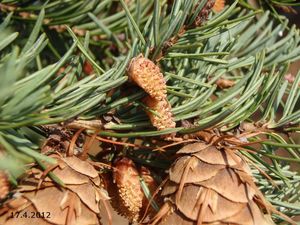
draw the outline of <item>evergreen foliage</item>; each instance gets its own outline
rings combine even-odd
[[[110,159],[122,152],[138,164],[151,166],[155,170],[167,169],[173,161],[173,156],[178,148],[164,152],[148,150],[160,147],[161,135],[176,133],[178,137],[189,137],[198,132],[209,129],[224,135],[254,134],[241,140],[246,143],[240,151],[252,162],[254,175],[258,185],[269,201],[279,210],[289,216],[300,216],[300,174],[292,170],[291,166],[300,167],[300,146],[295,137],[300,133],[300,70],[292,83],[286,77],[290,63],[300,59],[300,36],[299,29],[278,13],[278,6],[295,6],[300,4],[295,0],[262,0],[256,9],[245,0],[233,1],[220,13],[210,12],[207,21],[203,20],[200,25],[194,25],[198,15],[205,10],[206,1],[190,0],[128,0],[90,0],[53,0],[49,1],[29,0],[16,1],[2,0],[0,6],[1,11],[0,42],[0,143],[5,152],[0,161],[0,169],[9,171],[10,181],[17,187],[18,180],[30,163],[55,163],[54,159],[40,153],[41,146],[48,136],[46,125],[55,124],[66,127],[77,121],[93,122],[94,129],[87,129],[85,133],[88,137],[95,133],[99,137],[128,143],[128,145],[111,152]],[[158,131],[151,124],[145,111],[152,111],[142,103],[146,93],[128,80],[126,70],[131,59],[141,54],[159,65],[167,83],[167,94],[176,123],[176,128]],[[220,80],[231,83],[227,88],[219,84]],[[134,146],[138,139],[141,143],[138,152]],[[275,215],[278,223],[283,219]],[[96,162],[102,159],[91,156]],[[264,174],[268,174],[273,181],[269,180]]]

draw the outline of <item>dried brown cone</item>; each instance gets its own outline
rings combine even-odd
[[[173,117],[171,110],[171,106],[167,99],[159,100],[157,100],[148,96],[143,101],[146,106],[151,110],[155,112],[156,114],[150,111],[146,111],[147,115],[148,115],[153,126],[157,128],[159,130],[163,130],[169,128],[175,128],[176,124]]]
[[[151,194],[153,194],[158,187],[156,183],[151,175],[149,170],[145,168],[137,169],[133,161],[125,157],[124,157],[115,161],[115,168],[113,173],[113,177],[114,181],[110,180],[108,185],[109,185],[108,191],[111,198],[111,204],[116,211],[121,215],[125,217],[131,222],[137,222],[143,219],[148,219],[143,217],[147,209],[147,216],[148,215],[154,212],[153,211],[150,206],[149,211],[148,209],[149,201],[145,195],[141,185],[140,176],[143,178]]]
[[[10,185],[7,174],[4,171],[0,170],[0,201],[6,198],[9,193]]]
[[[254,183],[250,170],[245,162],[238,153],[231,150],[219,149],[201,142],[187,145],[177,152],[182,155],[172,166],[169,171],[169,179],[163,189],[162,195],[165,199],[165,203],[153,220],[151,224],[168,225],[180,224],[181,225],[194,225],[209,224],[214,225],[218,224],[251,225],[267,225],[274,224],[268,213],[273,208],[265,199]]]
[[[102,183],[98,173],[88,161],[83,161],[74,156],[70,157],[63,157],[56,154],[51,156],[57,159],[58,163],[57,167],[53,168],[52,173],[64,183],[64,186],[60,186],[54,183],[49,177],[45,177],[45,173],[39,169],[34,167],[28,171],[27,176],[21,182],[13,198],[4,203],[0,211],[0,225],[18,225],[22,224],[41,225],[98,225],[100,224],[100,203],[101,201],[104,205],[109,198],[105,190],[101,187]]]
[[[215,0],[199,0],[199,3],[195,6],[195,10],[196,9],[198,5],[199,5],[201,1],[207,1],[207,2],[200,12],[198,14],[194,22],[194,26],[200,26],[206,21],[207,21],[209,14],[214,6],[215,4]]]
[[[149,94],[152,98],[159,100],[165,99],[166,97],[167,90],[166,89],[166,82],[163,75],[160,70],[161,69],[150,60],[146,58],[141,55],[138,56],[132,59],[127,70],[129,78],[135,82],[138,86],[145,90],[145,92]]]
[[[235,81],[230,80],[221,78],[216,81],[217,86],[221,89],[227,89],[235,85]]]

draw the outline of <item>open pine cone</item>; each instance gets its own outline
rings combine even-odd
[[[184,146],[178,153],[182,154],[169,170],[169,179],[163,189],[162,196],[165,197],[165,203],[153,220],[151,224],[168,225],[191,225],[195,224],[200,225],[218,225],[224,224],[241,225],[267,225],[274,224],[270,218],[268,213],[271,206],[265,199],[254,183],[252,177],[250,170],[244,160],[234,150],[219,149],[213,146],[202,143],[195,143]]]
[[[102,187],[102,182],[97,172],[91,164],[87,161],[83,161],[74,156],[70,157],[62,157],[58,154],[54,154],[50,156],[57,159],[59,165],[51,172],[57,177],[66,185],[61,187],[54,183],[51,179],[47,177],[43,180],[44,175],[42,171],[34,167],[29,170],[26,177],[22,180],[18,190],[13,199],[7,201],[1,209],[0,214],[0,225],[21,225],[25,224],[36,225],[100,225],[100,213],[99,202],[104,202],[108,200],[108,196],[106,192]]]

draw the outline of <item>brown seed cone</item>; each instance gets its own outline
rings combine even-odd
[[[125,157],[120,159],[115,162],[115,169],[113,173],[113,177],[114,181],[109,180],[109,186],[108,191],[111,198],[111,204],[116,211],[121,215],[125,217],[132,222],[137,222],[143,218],[144,214],[149,202],[141,186],[140,180],[140,176],[143,178],[148,187],[149,191],[153,194],[158,186],[150,174],[149,170],[143,167],[139,172],[133,161]],[[147,213],[153,212],[150,205],[149,211]]]
[[[270,215],[262,212],[267,212],[272,208],[270,204],[266,202],[262,194],[255,185],[250,170],[245,162],[238,153],[231,150],[219,149],[213,146],[202,143],[195,143],[187,145],[180,150],[178,154],[183,154],[171,167],[169,171],[169,179],[163,189],[162,194],[165,198],[165,203],[161,209],[153,219],[151,224],[168,225],[173,225],[177,224],[184,225],[194,225],[209,224],[213,225],[220,224],[249,225],[267,225],[274,224],[270,219]]]
[[[131,61],[128,68],[128,76],[139,86],[143,89],[153,98],[158,99],[156,100],[161,100],[166,98],[166,82],[161,72],[159,67],[156,65],[150,60],[146,58],[145,58],[141,55],[139,55],[131,60]]]
[[[5,172],[0,170],[0,200],[5,199],[9,192],[10,186],[7,174]]]
[[[58,161],[58,166],[52,171],[66,186],[60,187],[53,182],[48,176],[42,182],[43,171],[33,167],[28,173],[26,178],[22,180],[16,193],[14,198],[5,202],[0,212],[0,224],[5,225],[18,225],[23,224],[50,225],[100,225],[100,211],[99,204],[108,200],[109,198],[105,190],[101,187],[102,183],[97,171],[90,165],[88,161],[83,161],[74,156],[63,158],[55,154],[54,156]]]
[[[148,96],[143,100],[144,104],[148,106],[149,108],[157,113],[157,115],[149,111],[146,111],[147,115],[148,115],[153,126],[155,127],[159,130],[167,129],[168,128],[175,128],[176,124],[173,117],[171,110],[171,106],[167,99],[159,100],[157,100]]]
[[[198,5],[199,5],[201,1],[207,1],[207,2],[200,12],[199,13],[196,18],[194,22],[194,26],[201,26],[208,18],[209,14],[211,11],[215,3],[215,0],[199,0],[199,3],[195,6],[195,10],[196,9]]]

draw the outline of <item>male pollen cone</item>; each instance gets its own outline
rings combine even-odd
[[[131,60],[127,71],[130,78],[131,79],[147,93],[153,98],[158,99],[156,100],[161,100],[166,98],[166,82],[161,72],[159,67],[156,65],[150,60],[146,58],[141,55],[139,55]]]
[[[167,99],[157,100],[148,96],[147,97],[143,99],[144,104],[149,107],[149,109],[156,112],[156,114],[153,113],[149,111],[146,111],[147,114],[153,126],[157,128],[159,130],[161,130],[169,128],[175,128],[176,124],[173,117],[171,110],[171,106]]]
[[[269,225],[274,224],[269,214],[263,213],[272,210],[272,206],[265,200],[262,194],[256,186],[252,178],[251,172],[246,163],[238,154],[232,150],[219,149],[213,146],[198,142],[199,143],[190,144],[180,149],[178,154],[182,154],[171,167],[169,171],[169,178],[161,194],[164,198],[165,202],[158,213],[151,221],[151,225],[223,225]]]
[[[108,191],[111,197],[111,203],[114,209],[121,215],[125,217],[132,222],[138,222],[143,216],[147,207],[149,202],[141,186],[140,179],[140,175],[144,180],[147,185],[150,192],[154,194],[154,192],[158,186],[150,174],[149,170],[143,167],[139,171],[136,167],[133,161],[128,158],[124,157],[117,160],[114,164],[115,169],[113,173],[114,183],[110,183],[109,186]],[[147,215],[154,211],[150,209]]]
[[[220,12],[224,9],[225,5],[225,0],[216,0],[214,6],[213,5],[213,10],[216,12]]]

